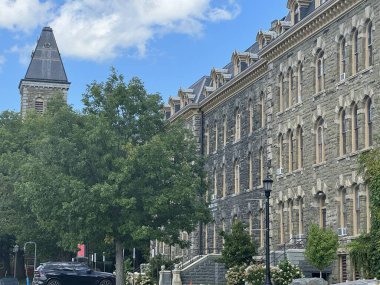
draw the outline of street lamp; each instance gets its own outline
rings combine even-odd
[[[15,255],[14,258],[14,278],[16,278],[16,274],[17,260],[17,254],[19,250],[19,246],[16,244],[13,249]]]
[[[269,173],[266,178],[263,180],[263,184],[266,198],[266,246],[265,244],[266,252],[266,278],[265,285],[272,285],[271,281],[270,272],[270,238],[269,217],[269,200],[272,189],[273,181],[269,176]]]

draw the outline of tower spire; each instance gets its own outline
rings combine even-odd
[[[23,116],[29,111],[34,109],[38,112],[43,112],[46,108],[47,103],[49,99],[61,93],[66,101],[70,82],[68,81],[64,67],[58,48],[53,32],[52,28],[48,27],[44,27],[38,40],[37,45],[32,55],[31,61],[27,70],[25,77],[20,81],[19,88],[21,96],[21,112]]]

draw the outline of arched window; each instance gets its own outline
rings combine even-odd
[[[369,98],[368,97],[365,103],[365,147],[373,146],[372,145],[372,100]]]
[[[358,113],[358,109],[357,104],[354,104],[352,107],[352,117],[351,115],[352,124],[351,122],[352,128],[352,152],[354,152],[358,150],[359,146],[359,130]]]
[[[323,192],[319,192],[318,191],[317,196],[319,203],[319,213],[320,227],[324,229],[327,227],[327,220],[326,203],[326,196]]]
[[[324,58],[324,52],[321,50],[319,50],[318,54],[317,52],[316,65],[316,93],[318,93],[324,90],[325,88],[324,84],[325,79],[325,75]]]
[[[239,109],[236,109],[235,114],[235,142],[239,141],[241,137],[241,114]]]
[[[42,114],[44,110],[44,102],[42,98],[39,97],[35,99],[35,105],[34,103],[35,110],[36,112]]]
[[[341,109],[339,113],[339,155],[341,156],[346,154],[347,153],[346,140],[347,129],[346,126],[346,115],[345,110]]]
[[[215,122],[214,127],[214,149],[216,153],[218,149],[218,127],[217,122]]]
[[[237,158],[234,163],[234,184],[235,194],[239,194],[240,192],[240,166]]]
[[[297,101],[299,104],[302,100],[302,84],[303,76],[302,72],[303,66],[301,62],[299,62],[297,68]]]
[[[291,107],[293,104],[293,74],[293,70],[290,68],[289,67],[288,74],[288,94],[287,107]]]
[[[352,33],[352,74],[356,74],[359,70],[359,44],[358,29],[355,28]]]
[[[320,117],[317,121],[316,128],[316,163],[320,163],[324,161],[325,161],[325,147],[324,128],[324,120],[321,118]]]
[[[262,129],[265,125],[265,97],[263,92],[261,92],[260,99],[260,126]]]
[[[214,220],[213,225],[213,253],[216,253],[217,247],[217,232],[216,223]]]
[[[340,41],[339,42],[339,78],[340,80],[344,80],[346,77],[346,41],[344,37],[341,37]]]
[[[279,77],[279,111],[282,112],[284,111],[284,96],[283,92],[284,86],[284,78],[282,72]]]
[[[288,132],[288,172],[291,173],[293,171],[294,167],[293,162],[294,164],[294,155],[293,138],[293,133],[290,129]]]
[[[253,106],[252,99],[249,99],[249,105],[248,103],[249,113],[249,134],[252,134],[253,130],[253,121],[254,123],[253,116],[254,112],[253,111]]]
[[[297,150],[297,169],[301,169],[303,166],[303,131],[301,126],[299,126],[298,125],[296,134],[297,146],[296,144]]]
[[[225,146],[227,143],[227,118],[225,114],[223,117],[223,145]]]
[[[372,30],[373,26],[372,21],[370,21],[367,23],[366,36],[366,46],[365,44],[366,52],[366,67],[369,67],[373,65],[373,34]]]

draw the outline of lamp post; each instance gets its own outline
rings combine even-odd
[[[270,237],[269,216],[269,200],[272,189],[273,180],[267,174],[267,177],[263,180],[263,184],[266,198],[266,242],[265,246],[266,250],[266,278],[265,285],[272,285],[271,281],[270,270]]]
[[[19,246],[16,244],[13,249],[15,255],[14,258],[14,278],[16,278],[16,274],[17,260],[17,255],[19,250]]]

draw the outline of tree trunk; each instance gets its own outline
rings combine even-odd
[[[123,244],[121,241],[117,240],[116,241],[115,243],[116,247],[116,285],[125,285],[124,266],[123,246]]]

